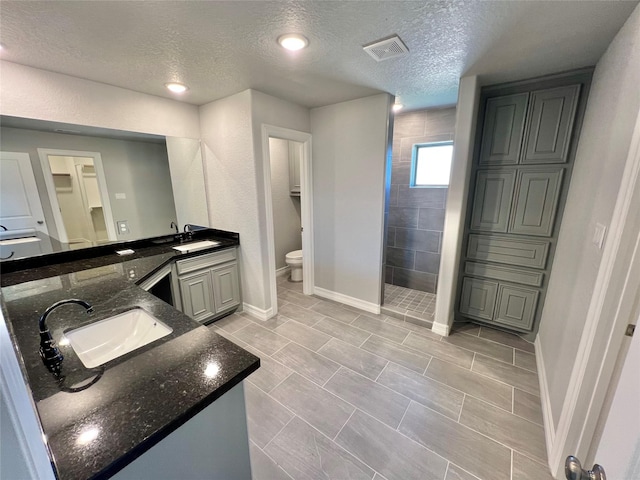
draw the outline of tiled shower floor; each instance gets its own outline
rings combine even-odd
[[[409,321],[418,320],[425,322],[428,326],[432,323],[435,307],[436,294],[429,293],[389,284],[385,284],[384,293],[384,302],[382,308],[382,313]]]

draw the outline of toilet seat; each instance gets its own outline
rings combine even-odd
[[[289,264],[301,264],[302,262],[302,250],[298,250],[290,252],[286,255],[286,262]]]

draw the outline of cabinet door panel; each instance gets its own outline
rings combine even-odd
[[[500,284],[498,291],[498,298],[494,322],[527,330],[531,329],[533,322],[539,295],[537,290]]]
[[[207,269],[206,271],[185,277],[179,279],[181,296],[182,296],[182,309],[185,314],[198,321],[204,321],[214,315],[214,307],[212,293],[211,273]]]
[[[509,218],[516,175],[516,171],[506,172],[495,172],[480,170],[477,175],[472,214],[471,229],[476,230],[499,232],[507,232]]]
[[[515,201],[509,233],[551,237],[553,229],[553,224],[557,211],[563,173],[564,169],[560,168],[552,169],[546,169],[521,171],[519,175]]]
[[[213,291],[215,303],[215,312],[219,313],[239,305],[240,299],[238,272],[237,263],[231,264],[211,269],[213,281]]]
[[[566,163],[570,140],[574,122],[580,85],[569,86],[538,91],[531,94],[531,114],[527,129],[523,159],[521,163],[526,164],[553,163]]]
[[[525,117],[529,95],[527,92],[522,94],[510,95],[487,99],[481,151],[479,161],[480,165],[517,164],[519,157],[523,134]]]
[[[466,277],[463,280],[462,293],[460,303],[460,311],[461,313],[487,320],[492,320],[495,306],[498,284],[494,282]]]

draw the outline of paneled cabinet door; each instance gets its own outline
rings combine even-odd
[[[533,289],[500,284],[499,287],[497,304],[494,321],[501,324],[526,330],[530,330],[533,324],[537,304],[539,295],[538,291]]]
[[[553,232],[553,224],[557,211],[564,168],[543,167],[532,170],[521,170],[518,175],[518,183],[509,233],[539,236],[551,237]]]
[[[209,270],[205,270],[179,279],[180,291],[182,298],[182,311],[187,315],[197,321],[205,321],[214,315],[214,305],[212,293],[212,277]]]
[[[486,320],[492,320],[496,299],[498,283],[480,279],[465,277],[463,280],[462,293],[460,303],[460,312]]]
[[[240,301],[240,294],[237,262],[212,269],[211,273],[213,281],[213,291],[215,303],[215,312],[219,313],[239,305]]]
[[[489,98],[487,101],[479,161],[479,165],[501,165],[518,163],[524,128],[525,119],[529,95],[527,93]]]
[[[507,232],[516,175],[516,171],[502,172],[479,170],[477,174],[471,222],[471,229],[476,230],[496,232]]]
[[[531,96],[531,112],[525,137],[525,144],[524,153],[521,163],[526,164],[555,163],[565,163],[568,159],[569,145],[574,122],[579,93],[581,85],[573,85],[533,92]]]

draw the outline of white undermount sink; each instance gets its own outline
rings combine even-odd
[[[171,247],[174,249],[184,253],[189,252],[195,251],[219,245],[221,243],[217,241],[206,240],[202,240],[204,241],[193,242],[177,246]]]
[[[96,367],[157,340],[171,333],[173,329],[151,315],[142,308],[134,308],[125,312],[109,318],[101,320],[65,333],[66,338],[84,365],[88,368]]]

